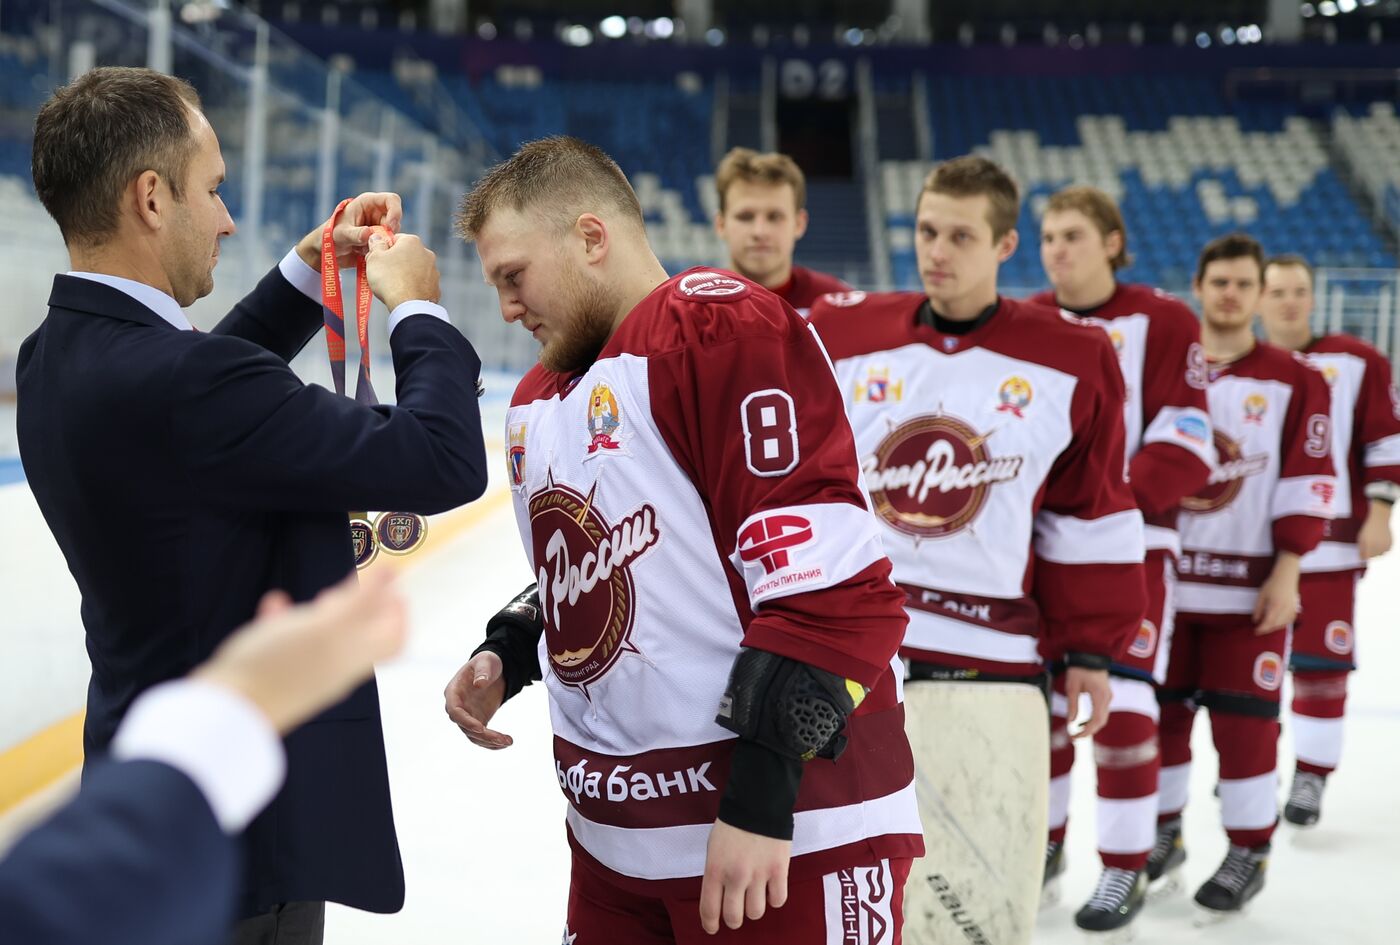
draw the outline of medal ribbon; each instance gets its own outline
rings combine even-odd
[[[338,206],[327,222],[322,233],[321,285],[324,324],[333,383],[337,394],[345,394],[345,315],[333,233],[335,225],[351,199],[345,199]],[[356,293],[355,297],[357,330],[360,347],[360,360],[354,399],[361,404],[376,405],[378,401],[370,380],[369,314],[372,298],[366,272],[366,263],[363,255],[357,255],[355,264],[356,276]],[[393,235],[386,229],[375,227],[392,243]]]

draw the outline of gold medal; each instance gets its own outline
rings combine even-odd
[[[426,537],[427,525],[425,517],[417,513],[395,512],[382,512],[375,521],[374,534],[378,544],[387,553],[394,555],[406,555],[420,548]]]
[[[349,525],[353,558],[356,569],[364,569],[374,560],[378,552],[378,544],[373,526],[365,513],[356,513],[351,515]]]

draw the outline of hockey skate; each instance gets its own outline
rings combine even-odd
[[[1177,894],[1183,890],[1179,869],[1187,857],[1182,840],[1182,820],[1178,817],[1169,821],[1159,823],[1155,845],[1150,853],[1145,871],[1150,885],[1151,899]]]
[[[1195,924],[1199,926],[1211,924],[1240,913],[1246,904],[1263,888],[1270,847],[1266,844],[1255,848],[1231,845],[1225,859],[1212,877],[1203,884],[1194,896],[1195,903],[1204,911]]]
[[[1039,909],[1044,910],[1057,905],[1061,898],[1061,878],[1065,870],[1063,842],[1049,841],[1046,850],[1043,882]]]
[[[1146,870],[1134,871],[1106,866],[1101,873],[1098,884],[1089,900],[1075,915],[1075,924],[1089,934],[1089,940],[1106,945],[1121,945],[1133,939],[1131,921],[1144,904],[1149,883]]]
[[[1284,819],[1297,826],[1308,827],[1316,824],[1320,817],[1321,798],[1325,785],[1325,777],[1314,773],[1301,771],[1296,771],[1283,814]]]

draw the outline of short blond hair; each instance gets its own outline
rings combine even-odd
[[[538,210],[558,221],[562,229],[570,228],[582,213],[612,209],[644,230],[643,214],[637,196],[619,166],[600,148],[570,136],[555,136],[524,143],[512,157],[490,169],[462,199],[456,221],[458,234],[467,242],[477,238],[493,212],[504,205],[519,212]]]
[[[1020,194],[1016,183],[1002,167],[989,159],[973,155],[967,155],[940,163],[926,177],[919,199],[925,194],[940,193],[956,198],[984,195],[989,199],[988,221],[992,228],[994,239],[999,239],[1016,227],[1020,209]]]
[[[762,153],[743,147],[735,147],[726,154],[716,169],[715,180],[720,212],[725,212],[727,191],[736,182],[774,186],[788,184],[792,186],[797,211],[805,208],[805,176],[794,160],[788,155],[776,152]]]
[[[1103,238],[1116,231],[1122,235],[1122,245],[1120,250],[1109,262],[1114,271],[1131,266],[1132,258],[1127,249],[1127,230],[1119,207],[1110,195],[1100,189],[1086,185],[1073,185],[1062,189],[1051,195],[1045,207],[1045,214],[1069,211],[1078,211],[1088,218]]]

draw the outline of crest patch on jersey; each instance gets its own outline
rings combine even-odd
[[[1333,621],[1326,626],[1324,633],[1324,644],[1330,651],[1339,655],[1348,655],[1352,652],[1353,644],[1353,633],[1350,624],[1343,621]]]
[[[508,448],[507,452],[508,470],[512,488],[518,489],[524,486],[526,471],[526,444],[527,422],[511,423],[508,428]]]
[[[1155,652],[1158,636],[1158,629],[1152,621],[1144,619],[1141,623],[1133,642],[1127,651],[1129,655],[1138,658],[1148,658]]]
[[[854,401],[876,403],[901,401],[903,392],[903,380],[891,381],[889,369],[885,367],[877,368],[873,367],[868,370],[866,382],[856,381],[854,393]]]
[[[917,416],[892,430],[871,454],[862,459],[862,469],[876,514],[893,529],[922,540],[949,537],[969,527],[983,507],[994,484],[1015,479],[1023,463],[1023,456],[993,456],[987,447],[988,435],[980,434],[965,421],[945,414]]]
[[[1272,652],[1263,652],[1255,659],[1253,670],[1253,678],[1257,685],[1268,691],[1278,690],[1281,685],[1283,673],[1283,663],[1279,654]]]
[[[1123,334],[1117,329],[1108,330],[1108,335],[1111,343],[1117,355],[1121,358],[1124,352],[1125,340]]]
[[[1245,398],[1243,405],[1244,413],[1244,422],[1253,424],[1260,425],[1267,410],[1267,400],[1263,395],[1255,393]]]
[[[1007,412],[1018,418],[1024,418],[1024,411],[1030,404],[1033,399],[1033,387],[1027,379],[1019,375],[1014,375],[1001,383],[998,392],[999,404],[996,408],[998,412]]]
[[[747,295],[750,291],[748,285],[734,276],[719,271],[699,271],[683,276],[676,284],[676,293],[684,298],[701,299],[736,299]]]
[[[586,425],[589,436],[586,459],[604,453],[621,451],[622,447],[620,429],[622,425],[622,416],[618,402],[610,387],[605,383],[597,383],[592,389],[589,396]]]

